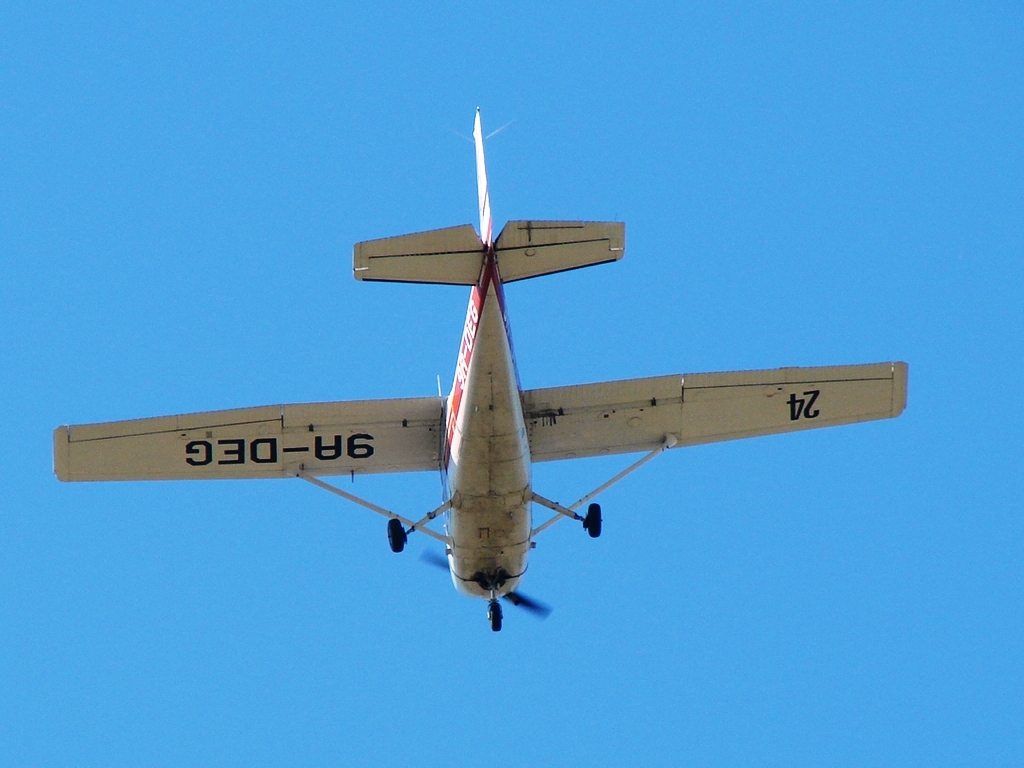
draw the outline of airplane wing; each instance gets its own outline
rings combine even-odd
[[[57,427],[54,433],[54,471],[62,481],[205,479],[244,479],[294,476],[301,468],[312,475],[365,474],[438,470],[442,430],[443,400],[437,397],[424,398],[357,401],[271,406],[83,425]]]
[[[896,417],[905,409],[907,388],[907,364],[899,361],[865,365],[677,375],[523,391],[523,403],[532,461],[542,461],[653,450],[661,445],[666,434],[675,435],[678,447]]]

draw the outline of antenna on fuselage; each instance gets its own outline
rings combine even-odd
[[[513,119],[496,130],[488,134],[484,137],[486,141],[504,130],[515,122]]]

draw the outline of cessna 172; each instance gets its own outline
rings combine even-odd
[[[54,435],[54,467],[62,481],[189,479],[236,479],[297,477],[386,517],[390,549],[400,553],[414,531],[443,542],[453,583],[461,593],[487,599],[490,628],[499,631],[503,620],[499,598],[543,614],[547,608],[516,591],[536,537],[563,517],[579,521],[591,538],[600,536],[603,517],[594,497],[668,448],[896,417],[905,409],[908,365],[898,362],[845,366],[676,375],[539,389],[521,389],[510,337],[503,287],[505,283],[622,259],[624,249],[623,223],[511,220],[494,239],[479,109],[474,124],[480,231],[468,225],[358,243],[354,249],[354,275],[357,280],[472,285],[452,389],[447,398],[437,397],[280,405],[56,428]],[[414,521],[324,482],[324,476],[438,470],[445,480],[443,504]],[[538,494],[531,485],[531,462],[641,452],[646,455],[568,507]],[[531,517],[534,504],[552,511],[550,517],[535,528]],[[443,514],[443,532],[428,525]]]

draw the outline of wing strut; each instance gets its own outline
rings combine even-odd
[[[296,476],[318,487],[386,517],[400,521],[408,529],[406,533],[419,531],[449,546],[450,542],[449,538],[424,526],[440,514],[451,508],[450,500],[430,512],[420,520],[415,522],[327,483],[301,470]]]
[[[531,539],[564,517],[580,521],[585,519],[575,511],[640,467],[676,444],[677,440],[674,434],[666,434],[660,446],[643,457],[585,496],[568,507],[564,507],[556,502],[544,498],[535,493],[531,494],[533,501],[558,513],[531,532]]]

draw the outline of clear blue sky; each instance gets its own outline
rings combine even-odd
[[[1024,369],[1024,13],[1018,3],[856,4],[697,3],[183,4],[6,2],[0,15],[0,766],[532,765],[1018,766],[1024,749],[1024,402],[1019,391]],[[479,105],[488,131],[515,121],[487,145],[496,226],[511,218],[625,220],[628,250],[621,263],[516,284],[507,291],[523,384],[532,387],[672,373],[903,360],[910,362],[909,408],[899,420],[670,452],[603,496],[605,534],[595,542],[566,522],[541,537],[522,589],[556,608],[545,623],[508,609],[504,632],[488,631],[484,604],[457,595],[446,577],[417,560],[425,541],[392,555],[382,519],[298,481],[63,485],[51,475],[51,429],[66,424],[285,402],[428,395],[451,382],[467,289],[355,283],[350,274],[354,241],[477,221],[470,130]],[[356,491],[414,517],[438,503],[436,475],[357,479]],[[538,466],[537,491],[571,501],[626,464],[625,458]]]

